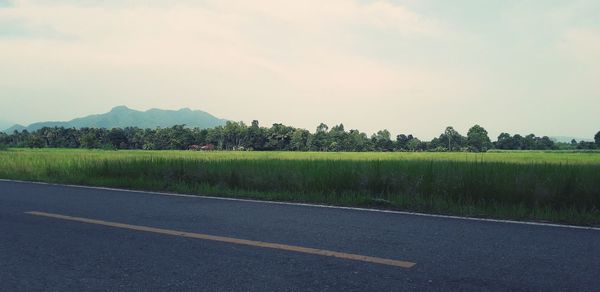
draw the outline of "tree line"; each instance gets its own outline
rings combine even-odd
[[[525,136],[501,133],[495,142],[491,141],[486,130],[478,125],[471,127],[465,137],[452,127],[447,127],[443,133],[430,141],[423,141],[410,134],[401,134],[394,136],[387,130],[380,130],[370,136],[363,132],[353,129],[347,131],[341,123],[330,128],[322,122],[313,133],[305,129],[296,128],[277,123],[269,127],[261,127],[256,119],[249,126],[242,122],[228,122],[223,126],[206,129],[188,128],[183,125],[178,125],[168,128],[144,129],[133,127],[108,129],[100,128],[77,128],[47,127],[33,132],[23,131],[16,131],[10,134],[0,133],[0,145],[7,147],[56,148],[124,149],[167,150],[183,150],[193,148],[198,145],[213,145],[216,150],[299,151],[413,151],[462,151],[483,152],[491,149],[514,150],[598,149],[600,149],[600,131],[595,135],[595,142],[586,142],[556,143],[547,136],[539,137],[532,134]]]

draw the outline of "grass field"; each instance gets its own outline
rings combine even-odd
[[[470,216],[534,220],[586,225],[600,225],[600,153],[538,152],[458,153],[309,153],[287,152],[201,152],[179,151],[108,151],[45,149],[38,150],[11,149],[0,153],[0,178],[115,187],[273,200],[320,203],[350,206],[362,206]]]

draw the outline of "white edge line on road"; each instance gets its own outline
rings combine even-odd
[[[4,179],[0,179],[0,182],[13,182],[18,183],[70,187],[73,188],[90,189],[113,191],[166,196],[194,198],[198,198],[230,201],[245,202],[280,205],[287,205],[322,208],[337,209],[383,213],[426,217],[474,221],[504,223],[527,225],[576,229],[600,231],[599,227],[580,226],[548,223],[525,221],[521,221],[485,218],[465,217],[449,215],[431,214],[405,211],[387,210],[364,208],[327,205],[304,203],[259,200],[236,198],[220,197],[201,195],[180,194],[174,193],[150,191],[134,190],[115,188],[65,184],[18,180]]]

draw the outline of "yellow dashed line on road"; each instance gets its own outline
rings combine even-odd
[[[24,213],[32,215],[52,218],[111,227],[167,235],[207,240],[226,243],[250,246],[302,253],[316,255],[359,261],[406,268],[411,268],[416,264],[412,262],[381,258],[319,249],[297,246],[249,240],[227,237],[165,229],[135,225],[92,219],[56,214],[34,211]]]

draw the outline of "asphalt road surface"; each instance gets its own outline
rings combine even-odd
[[[0,181],[0,291],[125,291],[160,291],[400,291],[405,290],[520,291],[600,291],[600,230],[595,230],[458,219],[319,207],[166,195],[148,193]]]

